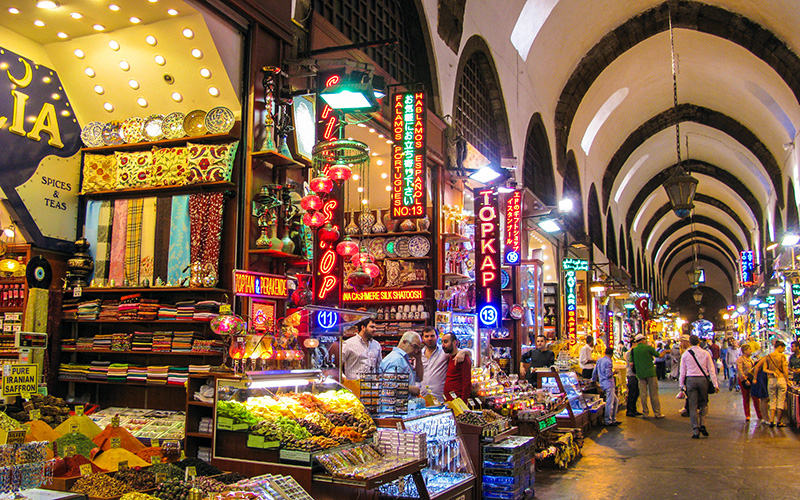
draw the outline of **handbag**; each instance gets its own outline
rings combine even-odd
[[[710,378],[698,361],[693,351],[689,348],[689,352],[694,359],[696,364],[700,369],[707,381],[708,387],[708,394],[713,394],[717,392],[717,390]]]
[[[766,373],[762,369],[758,374],[754,382],[751,386],[750,391],[750,395],[755,398],[762,399],[766,399],[768,396],[768,377]]]

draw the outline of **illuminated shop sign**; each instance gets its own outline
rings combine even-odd
[[[562,262],[562,268],[565,274],[565,299],[566,321],[566,329],[568,341],[572,345],[576,344],[577,340],[577,316],[578,294],[578,286],[577,271],[589,271],[588,261],[577,259],[564,259]]]
[[[754,282],[754,275],[755,267],[753,259],[753,251],[741,251],[741,261],[740,284],[743,287],[753,286]]]
[[[501,306],[501,273],[500,234],[499,227],[500,219],[498,205],[497,194],[493,188],[475,188],[474,193],[475,204],[476,242],[475,248],[476,260],[476,303],[479,323],[479,327],[489,328],[499,326]]]
[[[792,300],[792,309],[794,321],[794,328],[796,331],[800,331],[800,284],[791,284]]]
[[[313,265],[314,274],[313,285],[313,300],[314,304],[337,307],[341,305],[341,293],[343,270],[343,264],[342,257],[335,252],[336,241],[328,244],[318,236],[318,231],[323,230],[328,222],[337,229],[343,228],[342,187],[335,182],[333,188],[326,198],[321,212],[324,217],[324,224],[315,231]],[[325,141],[338,138],[338,130],[340,122],[340,115],[338,111],[334,110],[319,97],[321,89],[338,84],[344,72],[343,68],[319,73],[320,87],[317,94],[318,99],[316,108],[318,112],[317,121],[317,136],[321,141]],[[331,165],[325,165],[323,169],[324,174]]]
[[[0,194],[27,241],[39,247],[71,252],[76,232],[80,168],[81,128],[58,74],[52,69],[37,63],[0,46],[0,150],[3,154],[0,160]]]
[[[324,310],[322,311],[318,311],[316,316],[317,320],[317,324],[324,329],[332,329],[338,325],[339,315],[336,311]]]
[[[522,194],[522,190],[515,190],[509,197],[506,203],[505,222],[505,232],[504,261],[507,265],[512,266],[519,265],[521,258],[521,224]]]
[[[423,289],[401,289],[397,290],[365,290],[361,292],[349,291],[343,293],[343,302],[393,302],[402,301],[423,300],[425,297]]]
[[[392,219],[422,218],[426,216],[426,165],[425,94],[422,92],[394,93],[393,104],[393,129],[391,197],[391,215]]]
[[[249,315],[252,320],[251,325],[257,333],[274,333],[276,322],[276,301],[256,300],[250,300]]]
[[[241,296],[259,298],[267,298],[286,299],[288,293],[286,277],[241,270],[233,270],[234,278],[234,295]]]
[[[769,327],[773,328],[777,327],[776,302],[775,296],[768,296],[766,299],[766,303],[769,305],[766,311],[767,322]]]

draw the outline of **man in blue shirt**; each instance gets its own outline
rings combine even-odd
[[[592,380],[598,383],[605,393],[605,409],[604,424],[607,426],[617,426],[621,424],[616,418],[618,407],[618,400],[615,388],[615,376],[612,358],[614,351],[614,347],[608,347],[605,351],[605,356],[598,359],[592,373]]]
[[[401,338],[399,344],[384,358],[380,364],[379,369],[380,373],[405,373],[409,374],[409,397],[415,397],[419,395],[420,389],[416,382],[423,380],[423,371],[421,357],[421,351],[422,343],[421,338],[418,333],[411,331],[407,331]]]

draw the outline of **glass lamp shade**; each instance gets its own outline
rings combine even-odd
[[[13,273],[17,271],[20,265],[18,261],[14,259],[10,258],[5,258],[0,261],[0,272]]]
[[[314,192],[320,194],[320,193],[325,194],[329,193],[333,188],[333,181],[329,178],[324,176],[320,176],[312,179],[309,184],[310,189]]]
[[[366,263],[362,265],[364,270],[373,280],[377,279],[380,275],[380,268],[376,264],[372,263]]]
[[[699,181],[681,169],[668,178],[663,185],[668,196],[674,212],[679,218],[686,218],[694,207],[693,201],[697,187]]]
[[[337,244],[336,251],[339,255],[343,257],[345,261],[349,261],[351,257],[359,252],[359,247],[357,243],[352,240],[349,236],[346,236],[343,241]]]
[[[365,272],[363,266],[359,263],[358,267],[347,277],[347,282],[356,292],[360,292],[364,289],[372,285],[373,280],[370,275]]]
[[[344,181],[350,179],[352,175],[352,171],[349,166],[342,164],[336,164],[329,168],[328,172],[328,176],[333,180],[337,182]]]
[[[360,263],[361,265],[369,263],[374,263],[374,257],[370,253],[366,252],[362,252],[352,255],[351,261],[353,264]]]
[[[693,298],[696,304],[700,304],[702,300],[703,296],[703,292],[701,290],[697,289],[692,295]]]
[[[692,287],[697,287],[703,280],[703,268],[694,268],[686,272],[687,277]]]
[[[246,322],[240,317],[232,313],[225,313],[219,315],[211,321],[210,326],[213,332],[223,336],[230,335],[238,335],[245,331],[246,327]]]
[[[338,229],[329,223],[328,223],[318,231],[318,235],[319,239],[329,245],[338,240],[340,236]]]
[[[311,211],[319,210],[323,207],[323,202],[319,196],[312,194],[305,197],[301,199],[301,206],[304,210]]]
[[[324,215],[320,212],[315,212],[313,213],[308,213],[304,214],[302,220],[305,225],[314,229],[321,227],[325,224],[325,219]]]

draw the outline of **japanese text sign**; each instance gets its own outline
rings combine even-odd
[[[393,100],[393,130],[391,194],[391,217],[395,219],[422,218],[426,216],[426,165],[425,94],[421,92],[395,93]]]

